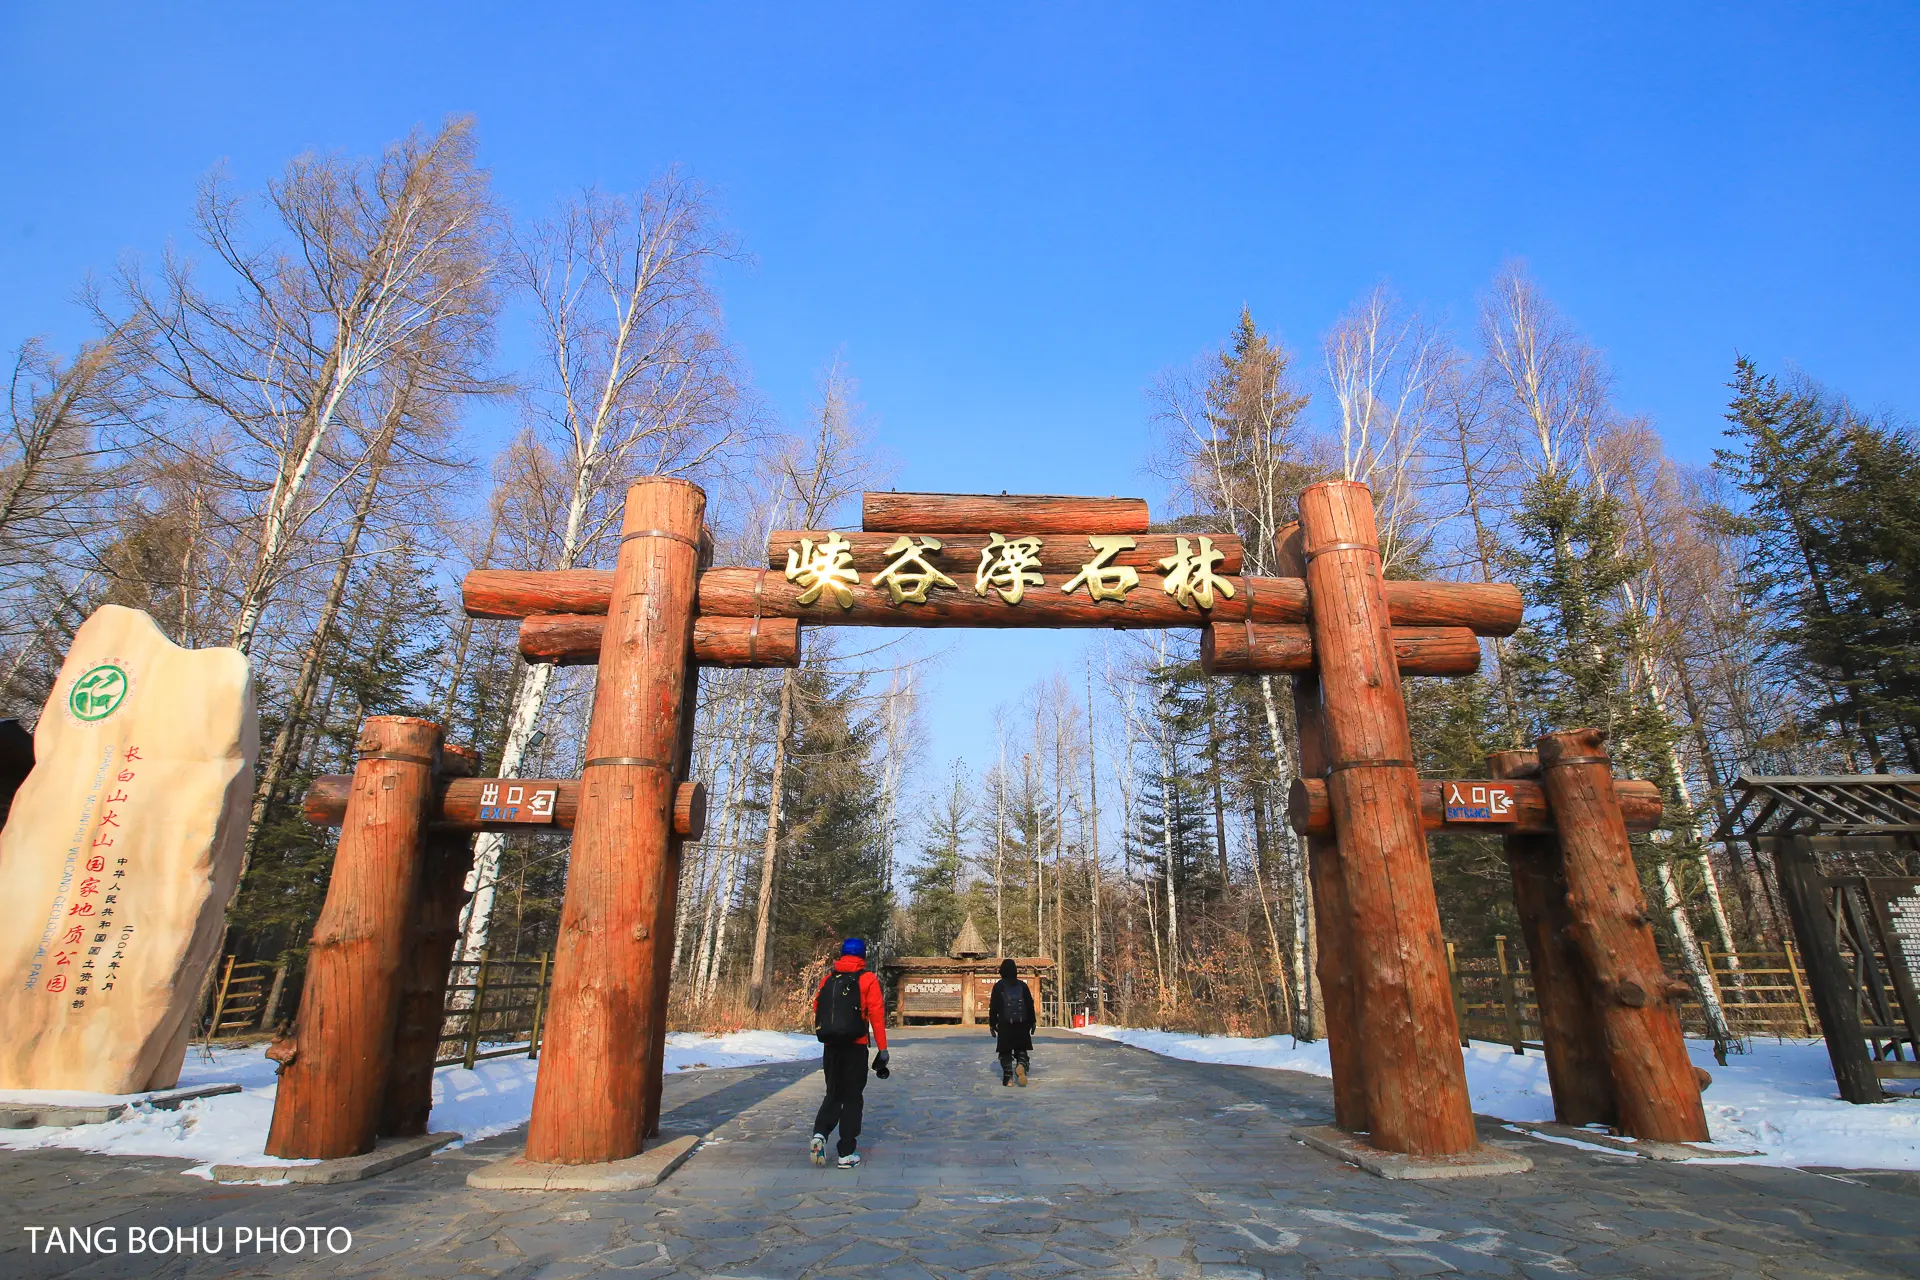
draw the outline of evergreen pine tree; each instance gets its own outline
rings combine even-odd
[[[1777,611],[1776,639],[1821,690],[1814,713],[1836,737],[1856,743],[1873,769],[1887,769],[1891,759],[1920,771],[1920,449],[1909,432],[1867,421],[1811,384],[1785,389],[1743,356],[1736,364],[1726,433],[1739,447],[1719,450],[1716,464],[1750,500],[1734,527],[1753,543],[1747,571],[1759,604]]]
[[[783,851],[774,901],[773,972],[777,975],[795,973],[848,935],[878,940],[892,912],[891,897],[885,887],[885,850],[879,776],[874,757],[880,742],[880,727],[870,718],[858,717],[859,683],[816,668],[800,672],[791,764],[782,798]],[[746,903],[749,921],[757,903]]]

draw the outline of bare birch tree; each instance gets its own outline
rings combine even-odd
[[[678,174],[669,174],[632,197],[590,190],[512,238],[511,278],[536,311],[543,366],[526,384],[523,404],[531,439],[551,461],[528,475],[551,487],[538,504],[556,512],[558,525],[535,532],[544,552],[534,563],[549,571],[579,567],[600,554],[619,521],[625,489],[635,477],[697,472],[737,442],[740,402],[729,351],[722,340],[711,275],[732,244],[714,230],[704,192]],[[509,712],[499,775],[516,777],[545,710],[554,668],[539,664],[521,674]],[[463,955],[475,959],[485,947],[503,837],[479,836],[463,935]]]

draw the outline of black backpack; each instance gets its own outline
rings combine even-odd
[[[1036,1020],[1030,989],[1025,983],[1015,980],[1005,989],[1002,1012],[1003,1020],[1010,1025],[1022,1026],[1034,1024]]]
[[[867,1026],[861,1006],[860,982],[862,971],[832,973],[819,996],[816,1007],[816,1037],[820,1042],[831,1045],[852,1044],[866,1034]]]

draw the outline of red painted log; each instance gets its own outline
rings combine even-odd
[[[706,805],[705,790],[696,783],[682,783],[676,795],[674,836],[666,842],[670,874],[659,904],[656,933],[664,939],[665,955],[672,956],[677,918],[677,895],[685,843],[704,827]],[[664,1076],[664,1053],[671,999],[671,965],[663,962],[656,967],[652,1006],[653,1012],[652,1033],[644,1069],[647,1088],[643,1118],[645,1136],[659,1136]],[[681,707],[680,733],[677,748],[678,770],[683,774],[691,768],[698,706],[699,667],[688,667]]]
[[[1145,499],[1033,495],[870,492],[863,494],[863,530],[867,532],[913,532],[933,530],[983,534],[997,531],[1010,537],[1038,533],[1146,533],[1150,520]]]
[[[393,1052],[379,1130],[380,1136],[419,1136],[429,1132],[432,1078],[443,1028],[445,996],[454,949],[459,938],[459,915],[470,895],[463,886],[472,864],[471,838],[465,834],[428,831],[416,908],[408,923]],[[478,767],[479,753],[470,747],[447,744],[442,749],[440,775],[470,777]]]
[[[1317,951],[1316,968],[1323,1002],[1333,1083],[1336,1126],[1353,1133],[1370,1129],[1365,1056],[1362,1040],[1352,911],[1338,845],[1330,834],[1306,837]],[[1292,698],[1296,717],[1300,776],[1319,782],[1323,779],[1329,766],[1319,674],[1308,670],[1292,677]],[[1304,579],[1305,566],[1298,524],[1283,529],[1275,542],[1279,570]]]
[[[547,571],[494,569],[470,571],[462,581],[464,611],[473,618],[514,619],[540,614],[606,614],[612,589],[613,573],[607,570],[581,569]]]
[[[581,784],[573,779],[462,779],[447,781],[438,786],[429,822],[430,830],[469,834],[484,831],[507,833],[540,829],[544,826],[568,830],[575,827]],[[315,778],[303,800],[304,817],[315,825],[338,826],[343,820],[352,779],[343,775],[325,775]],[[556,792],[552,823],[482,820],[480,816],[488,787],[499,787],[493,807],[503,807],[515,786],[522,789],[521,811],[526,812],[526,798],[549,788]],[[674,833],[692,842],[703,838],[707,801],[704,785],[696,781],[677,785],[674,802]]]
[[[1686,1052],[1676,1001],[1689,987],[1666,973],[1659,957],[1601,731],[1588,728],[1544,735],[1538,743],[1543,776],[1563,852],[1573,936],[1594,977],[1621,1129],[1633,1137],[1670,1142],[1692,1142],[1708,1140],[1699,1084]]]
[[[1081,587],[1069,596],[1060,591],[1071,575],[1045,574],[1043,586],[1029,586],[1021,605],[1006,605],[997,594],[977,596],[969,579],[960,591],[935,590],[925,605],[894,604],[887,592],[864,583],[851,587],[851,608],[841,608],[828,595],[804,607],[796,602],[805,589],[772,569],[718,568],[700,575],[698,609],[706,617],[791,617],[817,625],[1175,628],[1247,620],[1249,596],[1255,623],[1299,623],[1306,620],[1306,587],[1298,578],[1234,577],[1235,597],[1218,596],[1212,611],[1185,610],[1151,578],[1118,601],[1092,601]],[[538,614],[604,614],[611,591],[612,575],[596,570],[533,572],[476,569],[463,582],[464,608],[475,618],[524,618]],[[1510,635],[1522,621],[1523,603],[1517,590],[1503,584],[1390,581],[1383,584],[1387,603],[1397,626],[1466,627],[1480,635]]]
[[[1562,854],[1558,838],[1551,834],[1509,834],[1503,840],[1542,1028],[1542,1041],[1557,1121],[1568,1125],[1617,1124],[1618,1112],[1592,975],[1573,938]],[[1537,751],[1515,750],[1494,753],[1487,758],[1491,775],[1503,779],[1531,779],[1540,774]],[[1657,822],[1660,793],[1651,783],[1638,784],[1651,790]],[[1620,783],[1623,802],[1627,786],[1637,784]]]
[[[1313,667],[1313,649],[1310,631],[1304,624],[1213,624],[1202,630],[1200,653],[1202,671],[1208,675],[1306,672]],[[1394,627],[1391,639],[1401,675],[1448,676],[1472,674],[1480,668],[1481,652],[1478,638],[1467,628],[1430,628]]]
[[[828,592],[808,606],[796,602],[805,589],[774,570],[718,569],[701,576],[700,611],[706,616],[793,616],[813,625],[872,625],[901,627],[1198,628],[1210,621],[1245,621],[1250,594],[1254,600],[1254,620],[1269,622],[1299,621],[1305,610],[1305,583],[1289,579],[1230,579],[1235,595],[1216,594],[1213,609],[1185,608],[1162,588],[1160,578],[1145,579],[1120,601],[1093,600],[1084,587],[1064,593],[1072,574],[1044,575],[1042,583],[1027,586],[1019,604],[1007,604],[998,593],[976,594],[971,576],[959,581],[958,590],[935,589],[924,604],[895,604],[887,590],[863,583],[849,587],[849,607],[841,607]]]
[[[728,668],[784,668],[800,666],[801,646],[799,621],[789,618],[758,618],[703,617],[695,619],[693,658],[698,665]],[[565,666],[597,663],[605,620],[602,614],[533,615],[522,621],[519,638],[520,653],[529,663],[553,663]]]
[[[1451,821],[1445,820],[1445,792],[1448,782],[1421,779],[1419,786],[1422,828],[1425,832],[1461,835],[1543,834],[1553,832],[1553,819],[1543,786],[1537,781],[1518,779],[1509,781],[1514,803],[1511,822]],[[1335,824],[1330,794],[1325,780],[1300,777],[1289,790],[1288,819],[1295,832],[1312,836],[1333,835]],[[1642,832],[1657,829],[1661,824],[1664,804],[1657,784],[1647,780],[1621,780],[1616,784],[1628,830]],[[1471,786],[1478,780],[1461,780],[1450,785]]]
[[[1308,487],[1300,498],[1300,512],[1330,761],[1329,781],[1354,930],[1371,1144],[1385,1150],[1433,1156],[1466,1152],[1476,1145],[1436,900],[1425,845],[1409,727],[1393,651],[1371,492],[1356,481],[1327,481]]]
[[[410,922],[393,1053],[379,1131],[381,1136],[421,1136],[429,1131],[433,1071],[443,1030],[446,989],[454,952],[460,936],[459,915],[471,894],[463,887],[473,864],[472,835],[439,831],[427,833],[418,905]]]
[[[639,1153],[647,1128],[647,1047],[658,1033],[655,994],[660,972],[671,960],[672,820],[684,698],[687,690],[705,494],[690,482],[656,476],[630,486],[585,751],[586,759],[555,958],[549,1017],[527,1139],[526,1159],[536,1163],[582,1164],[620,1160]]]
[[[1108,563],[1132,568],[1142,574],[1162,575],[1161,562],[1177,554],[1176,538],[1185,537],[1192,548],[1202,535],[1224,556],[1215,569],[1223,576],[1239,576],[1243,563],[1243,545],[1238,535],[1221,533],[1155,534],[1130,535],[1135,545],[1114,555]],[[987,533],[911,531],[924,544],[929,537],[941,543],[941,549],[927,557],[929,563],[956,580],[971,579],[990,540]],[[1075,575],[1095,554],[1085,534],[1046,534],[1037,553],[1039,569],[1046,574]],[[863,576],[883,570],[897,558],[893,549],[902,533],[849,532],[838,534],[849,544],[853,568]],[[790,550],[799,551],[802,538],[818,544],[831,535],[829,531],[779,530],[769,536],[768,566],[784,571]],[[996,530],[1009,537],[1018,535],[1012,528]]]
[[[389,1074],[400,998],[407,923],[415,911],[441,726],[411,717],[371,717],[362,729],[353,787],[330,878],[326,901],[312,936],[307,975],[292,1038],[276,1043],[268,1055],[281,1064],[273,1118],[265,1154],[286,1158],[334,1158],[363,1154],[373,1149]]]
[[[673,833],[676,838],[688,843],[696,843],[703,838],[708,808],[708,798],[703,784],[695,780],[677,784],[673,807]]]

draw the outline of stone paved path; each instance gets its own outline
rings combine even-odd
[[[49,1152],[0,1152],[0,1277],[224,1276],[567,1277],[601,1275],[766,1278],[869,1276],[892,1280],[1072,1276],[1203,1277],[1440,1275],[1695,1277],[1920,1276],[1920,1188],[1912,1175],[1850,1175],[1736,1166],[1670,1166],[1521,1139],[1489,1124],[1484,1134],[1520,1144],[1537,1163],[1533,1175],[1425,1185],[1379,1181],[1290,1141],[1288,1128],[1331,1118],[1326,1082],[1288,1073],[1172,1061],[1107,1042],[1051,1032],[1038,1039],[1032,1087],[1002,1089],[985,1033],[914,1031],[897,1036],[893,1080],[869,1082],[864,1167],[852,1173],[810,1167],[803,1148],[819,1088],[814,1064],[784,1064],[670,1078],[668,1125],[710,1133],[709,1141],[660,1189],[621,1195],[474,1193],[463,1185],[467,1171],[516,1147],[510,1134],[360,1184],[324,1188],[220,1187],[178,1174],[182,1163]],[[28,1256],[24,1225],[224,1226],[230,1239],[225,1257]],[[233,1256],[235,1226],[349,1227],[355,1244],[344,1256]]]

